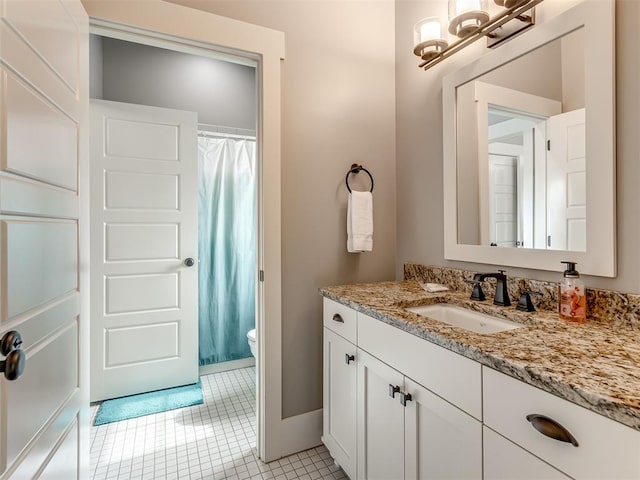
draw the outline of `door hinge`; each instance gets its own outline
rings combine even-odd
[[[264,272],[263,270],[259,270],[259,280],[260,282],[264,282]]]
[[[551,141],[549,140],[547,140],[547,151],[550,151],[551,149]]]
[[[547,238],[547,247],[551,247],[551,235],[548,235]]]

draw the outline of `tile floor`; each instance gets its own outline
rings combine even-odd
[[[266,464],[257,458],[255,450],[255,367],[201,376],[205,404],[91,428],[91,473],[94,480],[164,479],[263,480],[336,480],[347,479],[343,471],[335,465],[325,447],[321,446]],[[98,407],[92,407],[93,415]]]

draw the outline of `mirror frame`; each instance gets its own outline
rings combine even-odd
[[[444,255],[445,259],[555,271],[564,270],[560,262],[564,260],[577,262],[579,271],[584,274],[609,277],[616,277],[616,220],[615,131],[615,70],[614,1],[584,0],[580,4],[541,24],[470,64],[443,78],[443,117]],[[586,178],[588,222],[586,227],[587,252],[518,248],[501,248],[479,245],[458,244],[457,197],[457,181],[456,88],[532,51],[579,28],[585,28],[585,85],[587,173]]]

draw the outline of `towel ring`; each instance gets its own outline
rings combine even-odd
[[[366,172],[370,179],[371,185],[370,192],[372,192],[374,188],[374,180],[371,173],[367,169],[360,165],[354,163],[346,174],[345,181],[349,193],[353,192],[352,191],[349,184],[349,174],[356,174],[362,171]]]

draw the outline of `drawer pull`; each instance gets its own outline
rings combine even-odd
[[[403,407],[406,407],[408,402],[412,401],[412,395],[409,393],[400,392],[400,402]]]
[[[353,355],[345,354],[345,360],[347,365],[349,365],[351,361],[355,361],[355,356]]]
[[[389,395],[391,398],[395,398],[395,394],[400,392],[400,388],[399,386],[395,386],[391,384],[389,384]]]
[[[344,323],[344,320],[340,314],[336,313],[337,314],[334,314],[332,318],[333,320],[334,321],[340,323]]]
[[[546,416],[538,414],[530,414],[525,417],[537,431],[546,436],[562,442],[571,443],[574,447],[578,447],[579,443],[571,433],[563,426],[554,420]]]

